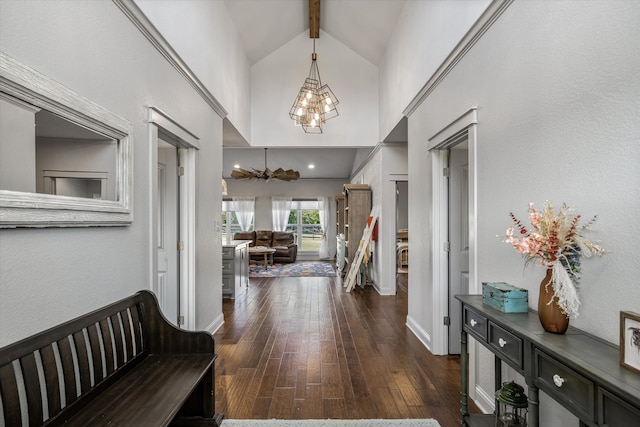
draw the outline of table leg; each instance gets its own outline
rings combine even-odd
[[[265,270],[268,270],[268,253],[264,253],[264,264]]]
[[[461,407],[461,416],[462,420],[461,424],[466,426],[465,418],[468,414],[468,377],[469,373],[468,368],[469,361],[468,352],[468,346],[467,333],[463,330],[461,333],[461,359],[460,363],[461,367],[461,401],[460,399]]]

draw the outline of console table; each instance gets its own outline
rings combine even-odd
[[[524,376],[528,389],[529,409],[529,427],[539,427],[539,405],[538,394],[541,389],[580,419],[580,426],[600,426],[619,427],[640,426],[640,376],[619,365],[619,347],[571,326],[565,335],[558,335],[545,332],[540,324],[537,313],[531,310],[527,313],[504,313],[483,304],[481,295],[456,295],[462,306],[461,359],[461,402],[462,426],[495,426],[495,415],[468,414],[468,334],[495,354],[495,389],[502,387],[501,369],[502,363],[506,363]],[[617,313],[612,318],[618,321]]]
[[[223,289],[222,291],[223,297],[234,299],[241,290],[243,286],[248,288],[249,280],[249,253],[248,253],[250,241],[248,240],[223,241],[223,261],[222,275]]]

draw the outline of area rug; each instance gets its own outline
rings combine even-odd
[[[224,419],[220,427],[296,427],[300,426],[307,427],[440,427],[440,425],[435,419],[374,419],[352,420],[256,420],[228,420]]]
[[[286,264],[276,263],[266,269],[262,263],[250,265],[250,270],[249,277],[332,277],[336,276],[336,272],[330,263],[326,262],[308,261],[308,262],[284,263]]]

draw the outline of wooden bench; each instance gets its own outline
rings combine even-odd
[[[0,394],[5,426],[12,426],[101,426],[143,426],[186,425],[219,426],[223,416],[214,413],[214,340],[210,333],[180,330],[169,323],[160,312],[155,295],[148,291],[141,291],[132,296],[0,349]]]

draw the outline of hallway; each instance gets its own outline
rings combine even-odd
[[[251,286],[234,300],[223,300],[225,323],[215,336],[218,357],[216,364],[216,410],[231,419],[254,418],[262,419],[381,418],[436,418],[443,427],[459,425],[460,375],[459,357],[433,356],[405,326],[407,310],[407,293],[400,290],[397,296],[379,296],[371,286],[346,294],[339,280],[329,277],[295,278],[251,279]],[[472,405],[471,410],[477,412],[477,408]]]

